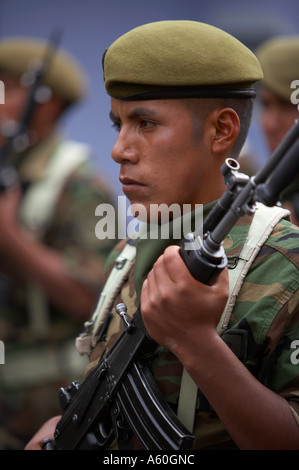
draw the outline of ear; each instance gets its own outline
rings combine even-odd
[[[222,153],[227,153],[228,150],[232,148],[239,134],[240,130],[240,121],[238,116],[236,112],[231,108],[222,108],[215,111],[213,118],[214,128],[214,137],[212,147],[213,152],[217,154]]]

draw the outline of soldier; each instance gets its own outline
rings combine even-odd
[[[42,84],[47,87],[48,96],[45,101],[37,104],[29,124],[28,141],[23,148],[16,147],[9,155],[9,165],[13,165],[17,171],[19,183],[0,195],[1,230],[0,239],[0,261],[1,281],[0,308],[1,340],[5,343],[6,363],[0,368],[0,448],[22,448],[34,431],[51,413],[58,413],[57,384],[67,384],[73,375],[81,377],[83,366],[82,361],[74,360],[72,338],[95,304],[102,282],[106,256],[115,244],[115,240],[98,240],[95,235],[95,208],[102,203],[112,203],[112,190],[98,177],[94,176],[92,152],[88,145],[66,139],[59,130],[61,119],[83,99],[87,90],[86,77],[81,67],[67,52],[59,49],[50,62]],[[5,86],[5,104],[0,104],[0,141],[1,153],[6,147],[7,137],[22,117],[31,88],[23,84],[35,63],[44,58],[47,44],[41,40],[26,38],[8,38],[0,41],[0,78]]]
[[[98,304],[90,331],[86,331],[77,340],[78,349],[89,354],[88,373],[112,345],[123,327],[122,321],[115,313],[115,306],[124,301],[131,319],[139,303],[146,328],[150,336],[161,346],[150,364],[151,371],[161,391],[184,424],[195,436],[194,449],[299,449],[299,377],[294,346],[299,336],[298,257],[295,253],[298,243],[299,230],[285,219],[286,212],[278,208],[268,209],[260,205],[254,218],[251,214],[243,216],[223,242],[230,263],[211,286],[205,285],[192,278],[179,253],[178,241],[171,232],[168,239],[144,237],[137,238],[135,255],[131,242],[118,246],[111,258],[109,285],[113,284],[113,258],[117,267],[128,266],[121,287],[109,297],[108,283],[104,290],[104,302]],[[237,157],[246,137],[250,121],[255,82],[262,78],[261,66],[253,53],[233,37],[213,26],[193,21],[163,21],[138,27],[116,40],[105,53],[103,63],[106,90],[111,97],[111,118],[117,130],[117,137],[111,156],[120,166],[120,177],[124,192],[140,213],[149,212],[153,204],[202,205],[205,217],[225,190],[220,168],[227,157]],[[48,421],[29,442],[26,449],[40,449],[44,439],[51,437],[59,416]],[[141,447],[133,435],[125,442],[120,438],[112,443],[109,449],[137,449]],[[256,257],[245,262],[246,272],[241,271],[244,252],[255,252]],[[229,298],[226,322],[221,318]],[[101,335],[103,324],[108,332]],[[229,288],[236,292],[229,297]],[[152,226],[148,220],[148,235]],[[114,313],[111,321],[109,311]]]
[[[269,40],[260,45],[256,52],[264,73],[264,78],[260,85],[261,119],[261,124],[266,137],[269,148],[272,154],[295,120],[299,117],[298,109],[299,99],[299,36],[281,36]],[[291,211],[291,216],[294,223],[299,224],[299,175],[288,188],[282,193],[282,204]]]

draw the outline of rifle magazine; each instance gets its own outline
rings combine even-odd
[[[148,367],[141,362],[136,361],[132,365],[121,385],[117,392],[117,400],[124,415],[126,420],[143,447],[147,450],[191,450],[194,439],[194,436],[183,426],[158,388]]]

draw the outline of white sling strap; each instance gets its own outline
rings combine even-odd
[[[117,257],[114,265],[101,293],[96,307],[92,317],[91,322],[86,322],[85,325],[87,331],[79,335],[76,339],[76,348],[80,355],[88,354],[89,355],[99,336],[105,324],[107,316],[112,308],[113,303],[134,263],[136,255],[136,247],[134,243],[127,242],[121,252]],[[89,333],[89,325],[92,325],[92,334]]]
[[[44,174],[41,180],[31,185],[25,194],[22,200],[19,216],[24,226],[34,232],[37,239],[41,239],[52,220],[55,210],[57,201],[61,193],[64,184],[67,179],[75,169],[88,160],[91,151],[87,145],[71,141],[65,141],[60,144],[45,169]],[[38,284],[34,283],[29,283],[26,287],[28,307],[31,329],[34,335],[40,338],[46,337],[49,331],[50,319],[46,297],[44,292]]]
[[[61,143],[45,169],[43,178],[39,181],[31,185],[23,198],[20,210],[20,218],[27,228],[43,233],[52,219],[56,204],[64,184],[69,175],[80,165],[88,160],[91,151],[87,145],[71,141],[66,141]]]

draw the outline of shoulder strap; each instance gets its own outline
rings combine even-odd
[[[20,209],[20,218],[24,225],[38,234],[42,234],[49,223],[55,210],[55,205],[66,180],[76,168],[87,160],[90,154],[90,150],[87,145],[76,142],[67,141],[60,144],[46,167],[43,178],[39,181],[32,184],[24,196]]]
[[[229,269],[229,298],[217,328],[218,333],[221,335],[226,328],[230,319],[231,313],[245,277],[249,269],[261,248],[272,232],[274,228],[281,219],[289,217],[290,213],[288,210],[281,208],[277,206],[273,207],[268,207],[260,203],[258,203],[246,240],[239,255],[237,265],[234,269]]]
[[[51,220],[55,210],[55,206],[67,177],[82,163],[86,161],[90,152],[87,145],[71,141],[67,141],[60,144],[47,165],[42,179],[36,183],[32,184],[26,193],[21,203],[19,217],[23,224],[28,228],[34,232],[37,238],[41,238]],[[29,283],[26,288],[27,301],[31,328],[33,333],[39,337],[45,337],[49,331],[50,314],[48,308],[48,304],[44,293],[40,286],[34,283]]]
[[[262,246],[268,238],[277,224],[281,219],[289,216],[290,212],[277,206],[273,207],[268,207],[258,203],[247,237],[239,256],[237,266],[233,269],[229,269],[229,298],[218,325],[217,330],[220,336],[224,332],[228,325],[235,302],[241,288],[244,279],[249,269]],[[182,377],[177,416],[189,431],[193,432],[197,395],[197,386],[184,368]]]
[[[81,355],[85,354],[89,355],[92,349],[101,333],[113,304],[113,303],[134,263],[136,255],[136,247],[132,240],[128,240],[120,254],[116,258],[115,263],[108,278],[100,295],[97,305],[90,322],[85,322],[85,331],[80,336],[76,338],[76,348]],[[90,328],[92,329],[92,333],[89,332]]]
[[[129,240],[125,245],[122,251],[117,257],[113,268],[105,284],[92,319],[94,321],[93,332],[93,336],[99,335],[101,327],[105,319],[106,315],[110,310],[114,300],[130,270],[134,262],[136,255],[136,245]]]

